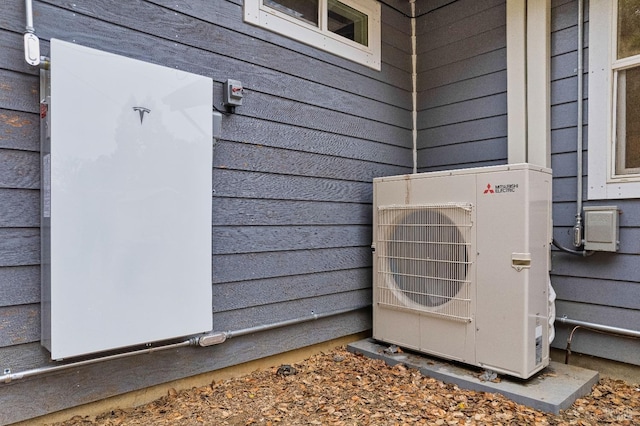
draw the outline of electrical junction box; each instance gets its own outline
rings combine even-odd
[[[212,127],[213,81],[209,78],[120,56],[58,40],[51,39],[50,70],[41,70],[42,170],[42,343],[56,360],[144,344],[207,332],[212,329],[212,210]]]
[[[617,206],[598,206],[596,207],[585,207],[584,210],[585,223],[584,221],[585,232],[584,249],[590,251],[605,251],[614,252],[619,249],[619,225],[618,220],[619,212]]]
[[[240,81],[228,79],[224,85],[224,105],[231,107],[240,106],[242,105],[243,95],[244,90],[241,82]]]

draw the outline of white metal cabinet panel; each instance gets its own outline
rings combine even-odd
[[[43,142],[43,341],[54,360],[204,332],[212,329],[211,250],[212,135],[212,79],[128,58],[53,39],[51,43],[50,97],[49,108],[50,142]]]

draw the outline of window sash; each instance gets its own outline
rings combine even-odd
[[[278,8],[266,4],[265,0],[260,0],[260,8],[289,21],[296,24],[306,27],[310,30],[319,32],[324,36],[339,40],[340,42],[352,45],[357,48],[365,50],[369,48],[369,41],[372,37],[371,30],[371,24],[373,11],[368,9],[349,0],[338,0],[337,3],[341,3],[347,7],[360,13],[366,17],[366,28],[367,34],[363,36],[364,42],[355,41],[328,29],[328,17],[329,11],[328,0],[319,0],[318,24],[316,25],[308,20],[294,16],[284,12]]]
[[[615,11],[616,16],[615,23],[615,31],[613,35],[616,43],[616,47],[614,51],[619,59],[627,57],[640,55],[640,0],[616,0]],[[619,13],[622,9],[625,13],[622,15]]]
[[[589,200],[618,199],[627,199],[640,198],[640,178],[633,175],[615,175],[615,156],[613,150],[613,140],[615,128],[613,121],[614,115],[614,71],[622,66],[623,60],[617,61],[615,48],[616,22],[616,0],[589,0],[588,68],[588,130],[588,180],[587,191]]]
[[[315,13],[310,16],[304,13],[305,9],[303,6],[305,4],[298,0],[293,2],[289,2],[281,0],[262,0],[262,5],[276,11],[308,24],[314,27],[321,27],[320,17],[322,16],[321,7],[322,0],[317,0],[313,3],[308,3],[308,5],[315,6]]]
[[[640,66],[640,53],[630,56],[623,56],[630,53],[637,53],[637,49],[628,47],[629,43],[624,48],[620,48],[620,27],[621,18],[619,14],[621,1],[628,5],[628,0],[613,0],[615,4],[613,8],[614,17],[613,22],[613,30],[611,34],[612,44],[612,52],[616,52],[612,57],[611,69],[612,83],[612,106],[611,111],[612,117],[611,140],[611,179],[626,178],[640,179],[640,167],[627,167],[627,154],[634,151],[628,146],[627,133],[627,103],[626,71]],[[637,112],[640,105],[634,108]],[[624,57],[615,59],[620,56]]]
[[[317,0],[319,5],[318,26],[292,16],[298,14],[292,10],[301,8],[292,0],[244,0],[244,21],[262,28],[316,48],[369,67],[377,71],[381,71],[381,4],[376,0],[338,0],[343,4],[351,8],[366,17],[366,37],[361,35],[358,42],[348,39],[352,34],[342,35],[327,30],[328,6],[328,0]],[[284,6],[288,5],[293,6],[280,11],[267,5],[270,3],[278,8],[278,3]],[[358,18],[357,14],[351,18]]]
[[[342,36],[357,43],[368,46],[368,29],[369,15],[348,5],[344,1],[334,0],[327,0],[327,30],[334,33]],[[349,22],[349,24],[341,27],[331,28],[332,16],[334,16],[333,22],[339,25],[340,18]],[[344,34],[338,32],[345,29],[351,30],[353,38],[349,38]]]
[[[637,87],[640,83],[640,66],[615,71],[614,76],[614,104],[616,108],[614,115],[614,129],[615,175],[619,175],[640,177],[640,154],[639,150],[640,140],[640,122],[636,119],[638,111],[640,111],[640,95]],[[636,86],[631,94],[632,98],[627,100],[629,93],[627,81],[627,77],[630,71],[632,72],[631,76],[636,80],[632,83]],[[632,102],[632,110],[628,112],[629,102]],[[631,159],[627,155],[634,155]],[[629,114],[633,116],[629,120]]]

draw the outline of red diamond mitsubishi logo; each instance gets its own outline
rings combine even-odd
[[[491,186],[491,184],[487,184],[487,188],[485,189],[483,193],[486,194],[490,193],[491,194],[495,193],[494,192],[494,191]]]

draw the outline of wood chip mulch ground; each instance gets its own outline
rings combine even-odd
[[[588,396],[578,399],[573,406],[557,415],[542,412],[517,404],[498,394],[463,390],[454,385],[446,384],[400,365],[389,367],[384,362],[349,353],[342,347],[329,352],[318,354],[298,364],[254,372],[250,375],[178,392],[172,389],[166,396],[146,405],[134,409],[110,411],[94,418],[78,416],[57,425],[351,425],[594,425],[640,425],[640,386],[611,379],[601,379]]]

